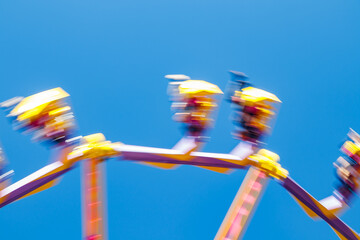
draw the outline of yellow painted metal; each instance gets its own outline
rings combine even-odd
[[[53,110],[49,112],[49,115],[54,116],[56,116],[65,112],[67,112],[71,110],[72,109],[68,106],[64,106],[66,107],[63,107]]]
[[[213,167],[200,166],[198,167],[206,169],[208,170],[217,172],[225,174],[225,173],[228,174],[232,172],[233,170],[229,168]]]
[[[178,164],[163,163],[149,162],[143,161],[145,162],[138,162],[141,164],[157,168],[164,169],[170,170],[168,169],[174,169],[178,167]]]
[[[352,154],[358,154],[356,153],[360,152],[360,146],[350,141],[346,141],[343,145],[342,148],[346,150]]]
[[[96,133],[98,134],[94,134],[87,136],[83,137],[83,142],[85,143],[73,149],[73,150],[70,154],[69,152],[68,159],[70,161],[76,161],[84,159],[97,158],[106,158],[116,156],[118,156],[120,153],[114,149],[117,146],[122,144],[120,143],[113,143],[109,141],[105,141],[105,137],[100,133]]]
[[[252,87],[249,87],[245,88],[240,92],[235,93],[235,96],[240,95],[241,95],[241,98],[246,101],[257,102],[265,101],[274,102],[281,102],[279,98],[277,98],[277,96],[264,90]]]
[[[179,93],[182,94],[221,94],[223,93],[217,85],[201,80],[186,80],[188,81],[181,82],[179,85]]]
[[[25,98],[10,112],[9,116],[18,116],[18,120],[22,121],[37,115],[51,103],[69,96],[69,94],[65,92],[62,88],[54,88]]]
[[[283,179],[287,177],[288,176],[288,172],[286,169],[282,168],[280,164],[278,163],[279,159],[278,155],[270,151],[263,149],[262,149],[257,153],[249,157],[250,160],[254,161],[254,162],[250,164],[260,169],[268,174],[268,175],[277,179]]]

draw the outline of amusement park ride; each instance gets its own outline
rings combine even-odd
[[[141,162],[151,166],[170,170],[180,165],[191,165],[222,173],[226,173],[234,169],[249,169],[247,174],[215,238],[217,240],[232,240],[241,239],[261,197],[268,179],[273,178],[291,194],[310,217],[324,219],[341,239],[360,239],[358,234],[338,218],[338,213],[346,208],[359,187],[360,171],[360,136],[350,129],[349,138],[341,148],[347,159],[340,157],[335,164],[340,184],[331,196],[320,201],[314,198],[289,177],[289,172],[280,166],[278,155],[262,148],[264,136],[269,135],[271,122],[274,120],[276,111],[281,102],[275,95],[249,85],[247,76],[241,72],[229,71],[232,77],[227,94],[229,102],[233,105],[234,111],[233,120],[236,126],[233,136],[241,141],[229,154],[200,152],[207,140],[206,132],[213,124],[212,116],[217,107],[217,98],[222,92],[217,86],[202,80],[192,80],[184,75],[165,75],[169,80],[168,92],[171,98],[175,121],[181,122],[184,126],[184,137],[171,149],[137,146],[107,141],[101,133],[85,136],[77,136],[74,117],[66,101],[69,94],[60,88],[51,89],[25,98],[14,98],[2,103],[1,107],[7,111],[15,129],[25,133],[33,133],[33,139],[47,144],[51,150],[57,152],[57,160],[11,185],[10,182],[13,171],[8,171],[4,155],[0,151],[0,208],[20,199],[42,191],[55,185],[59,178],[82,162],[83,222],[83,240],[106,240],[106,227],[104,213],[102,163],[111,158]]]

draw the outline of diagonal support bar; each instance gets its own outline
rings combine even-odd
[[[227,214],[214,240],[234,240],[241,239],[245,233],[247,227],[254,213],[264,191],[268,180],[267,176],[262,172],[254,168],[250,168]]]
[[[331,211],[327,209],[319,202],[312,196],[297,184],[294,180],[288,177],[280,184],[288,191],[298,200],[316,214],[328,223],[334,230],[337,235],[342,239],[355,240],[359,240],[360,236],[353,230],[335,215]]]
[[[13,202],[19,199],[40,191],[44,190],[50,187],[55,185],[55,180],[60,177],[64,174],[73,168],[65,165],[61,162],[58,161],[53,163],[46,166],[32,174],[7,187],[0,191],[0,208]]]

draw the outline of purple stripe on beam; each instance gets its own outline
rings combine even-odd
[[[333,215],[333,218],[330,218],[325,215],[321,210],[314,202],[312,199],[310,194],[308,193],[302,188],[293,180],[289,177],[287,178],[286,178],[282,184],[285,189],[286,189],[294,196],[308,207],[323,219],[331,226],[345,237],[350,240],[356,240],[359,238],[352,232],[354,231],[337,217],[338,216]]]
[[[43,178],[36,180],[25,185],[15,190],[8,195],[10,196],[4,196],[5,201],[0,203],[0,208],[1,208],[15,201],[29,193],[33,191],[51,181],[59,177],[65,173],[71,170],[73,168],[69,168],[64,170],[63,170]]]
[[[215,167],[235,169],[241,169],[248,168],[243,166],[228,162],[220,160],[216,158],[204,157],[194,157],[187,161],[185,160],[178,160],[168,157],[161,156],[149,153],[131,152],[122,152],[120,156],[122,160],[137,161],[155,162],[162,163],[178,164],[185,165],[191,165],[200,166]]]

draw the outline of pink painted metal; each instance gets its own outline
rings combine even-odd
[[[260,200],[261,196],[263,192],[268,179],[265,173],[253,168],[250,168],[229,210],[214,240],[234,240],[242,238],[249,223],[255,211],[256,207]]]
[[[103,200],[104,191],[103,178],[104,180],[102,165],[101,167],[102,159],[89,159],[84,161],[83,170],[83,219],[83,230],[84,240],[106,240],[104,225],[105,227],[104,204],[105,204]]]

